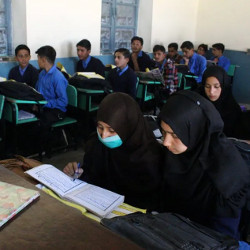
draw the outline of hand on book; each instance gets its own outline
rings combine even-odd
[[[78,167],[78,163],[76,162],[70,162],[64,167],[63,172],[69,176],[73,177],[76,172],[78,173],[78,177],[76,178],[78,178],[82,175],[83,171],[83,169]]]

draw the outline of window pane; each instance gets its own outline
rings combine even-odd
[[[117,0],[117,3],[122,3],[125,4],[123,3],[128,4],[136,4],[136,0]]]
[[[2,12],[0,12],[0,27],[4,27],[5,25],[5,14]]]
[[[0,29],[0,55],[7,54],[7,47],[6,49],[7,39],[5,29]]]
[[[117,6],[117,7],[116,26],[134,26],[135,24],[135,22],[134,17],[135,19],[134,7],[128,6],[119,6],[121,5]]]
[[[110,50],[111,50],[111,46],[110,42],[111,38],[111,30],[108,28],[102,28],[101,33],[101,50],[105,51]]]
[[[102,13],[101,24],[104,25],[110,25],[111,23],[111,4],[109,3],[103,3],[102,6]]]
[[[3,11],[5,7],[4,0],[0,0],[0,12],[2,9]]]
[[[121,48],[125,48],[130,49],[131,39],[132,38],[134,34],[134,30],[132,29],[116,29],[115,36],[115,49]]]

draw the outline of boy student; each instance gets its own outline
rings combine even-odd
[[[199,77],[196,79],[195,79],[197,83],[201,83],[202,79],[203,72],[205,71],[207,62],[206,61],[205,57],[202,56],[197,54],[194,50],[194,48],[193,43],[189,41],[186,41],[182,43],[181,48],[184,56],[183,57],[183,63],[188,66],[190,72]]]
[[[146,71],[147,68],[150,69],[153,67],[153,62],[149,56],[143,51],[142,52],[143,44],[143,38],[136,36],[134,36],[131,40],[131,49],[132,51],[128,65],[135,71]]]
[[[167,59],[169,59],[173,61],[174,63],[179,64],[182,59],[182,56],[178,54],[178,44],[176,43],[170,43],[168,46],[168,50]]]
[[[155,62],[156,60],[156,65],[159,69],[163,75],[164,78],[165,88],[168,89],[170,94],[171,94],[177,90],[178,81],[177,70],[174,64],[174,62],[169,59],[166,58],[166,51],[164,46],[160,45],[155,45],[153,48],[153,52]]]
[[[8,79],[10,80],[14,80],[18,82],[26,83],[31,86],[35,88],[35,85],[37,81],[39,73],[37,69],[30,64],[29,63],[31,57],[30,54],[30,50],[27,45],[22,44],[18,45],[15,49],[15,55],[17,62],[18,60],[19,65],[12,68],[9,73]]]
[[[212,59],[218,66],[220,66],[225,69],[226,73],[228,70],[230,65],[230,61],[227,57],[223,56],[223,54],[225,47],[222,43],[217,43],[212,45],[212,52],[214,56]]]
[[[128,65],[130,54],[129,50],[125,48],[120,48],[115,51],[114,55],[116,68],[112,69],[109,75],[109,80],[112,86],[114,92],[121,92],[126,93],[133,97],[134,98],[136,98],[136,90],[137,78],[134,72]]]
[[[50,128],[53,123],[59,120],[64,118],[68,102],[66,89],[68,83],[66,79],[62,73],[57,69],[55,64],[56,52],[54,48],[50,46],[43,46],[36,51],[39,66],[42,70],[39,75],[38,82],[37,80],[36,88],[44,97],[47,102],[43,107],[42,111],[40,115],[40,138],[39,144],[42,149],[48,141],[48,137]],[[34,106],[34,111],[38,111],[38,106]]]
[[[76,46],[77,48],[77,54],[80,60],[78,61],[76,69],[77,72],[94,72],[103,76],[104,78],[105,74],[105,67],[102,62],[98,59],[91,56],[90,57],[91,49],[91,44],[89,40],[85,39],[84,39],[79,42],[78,42]]]

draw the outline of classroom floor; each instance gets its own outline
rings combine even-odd
[[[43,164],[50,164],[56,167],[61,170],[63,169],[68,162],[72,162],[74,161],[82,163],[84,154],[83,146],[81,145],[80,145],[77,150],[72,149],[68,150],[63,150],[56,152],[52,154],[51,158],[47,158],[45,155],[42,160]]]

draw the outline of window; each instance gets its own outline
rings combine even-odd
[[[102,7],[101,30],[101,53],[105,54],[106,53],[113,53],[117,49],[122,47],[130,49],[131,38],[136,34],[137,27],[138,5],[139,0],[102,0]]]
[[[11,45],[10,18],[10,7],[11,3],[9,2],[12,0],[0,0],[0,56],[6,56],[11,54]]]

